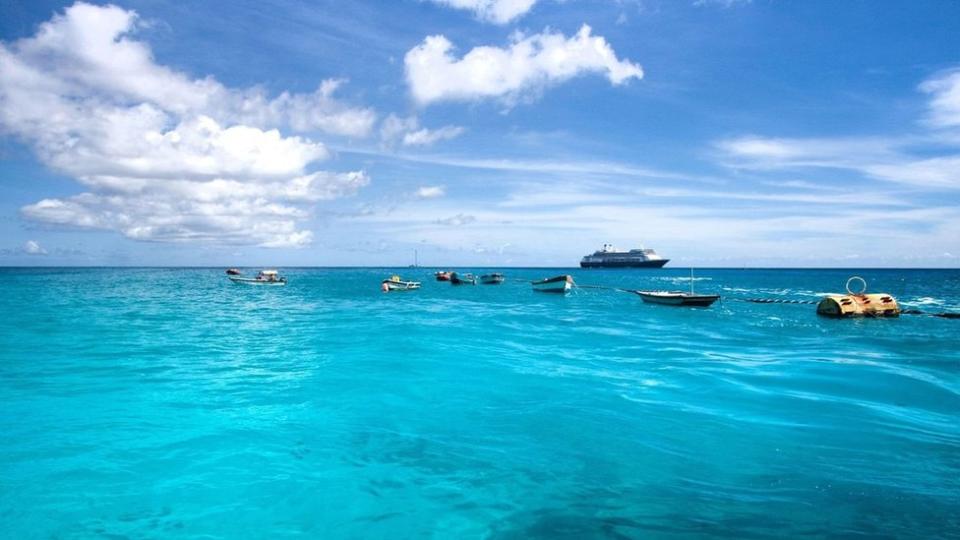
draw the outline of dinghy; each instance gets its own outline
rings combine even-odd
[[[461,275],[455,272],[450,274],[450,281],[452,285],[476,285],[476,277],[469,273]]]
[[[564,294],[570,291],[574,283],[572,276],[568,275],[562,275],[532,282],[534,291]]]
[[[233,283],[256,285],[281,286],[286,285],[287,281],[285,277],[280,276],[276,270],[262,270],[253,278],[232,275],[228,276]]]
[[[384,292],[403,291],[407,291],[419,289],[421,286],[421,282],[411,281],[406,281],[402,279],[398,275],[394,275],[389,278],[384,280],[381,287]]]
[[[502,273],[492,273],[490,274],[485,274],[480,277],[480,282],[487,285],[496,284],[502,284],[505,279]]]

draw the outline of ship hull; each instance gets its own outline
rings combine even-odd
[[[636,261],[609,261],[593,262],[581,261],[579,265],[583,268],[662,268],[670,259],[660,259],[658,260]]]

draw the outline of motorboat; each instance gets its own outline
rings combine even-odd
[[[228,275],[229,279],[235,283],[258,285],[281,286],[286,285],[287,281],[285,277],[279,275],[276,270],[261,270],[256,276],[252,278],[233,275]]]
[[[242,274],[242,273],[239,269],[235,268],[230,268],[225,271],[226,275],[234,276],[238,276]]]
[[[645,302],[665,305],[699,307],[708,307],[721,297],[718,295],[710,295],[698,294],[676,291],[634,291]]]
[[[451,277],[451,272],[447,271],[438,271],[434,274],[436,281],[450,281]]]
[[[503,274],[499,273],[492,273],[490,274],[485,274],[480,276],[480,280],[481,284],[489,285],[493,285],[502,284],[505,280]]]
[[[573,276],[568,275],[562,275],[532,282],[533,290],[540,292],[558,293],[563,294],[568,293],[574,284]]]
[[[463,274],[459,274],[453,271],[450,275],[450,281],[452,285],[476,285],[477,281],[476,277],[472,273]]]
[[[394,275],[389,278],[382,281],[381,289],[385,292],[402,291],[407,291],[419,289],[421,286],[421,282],[403,280],[399,275]]]

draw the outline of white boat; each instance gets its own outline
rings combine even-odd
[[[421,286],[421,282],[411,281],[404,281],[398,275],[394,275],[387,279],[383,280],[381,288],[383,292],[402,291],[406,291],[419,289]]]
[[[708,307],[719,299],[719,295],[701,295],[677,291],[633,291],[642,298],[644,302],[651,303],[679,306]]]
[[[720,295],[700,294],[696,294],[694,290],[694,282],[693,268],[690,269],[690,292],[676,291],[632,291],[640,296],[645,303],[651,303],[676,306],[701,307],[708,307],[720,298]]]
[[[562,275],[532,282],[534,291],[564,294],[570,291],[574,283],[572,276],[568,275]]]
[[[256,277],[251,278],[247,277],[232,275],[228,275],[229,279],[235,283],[255,285],[278,286],[285,286],[287,282],[286,278],[279,275],[276,270],[263,270],[258,273]]]

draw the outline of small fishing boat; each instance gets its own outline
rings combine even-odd
[[[652,303],[664,305],[696,307],[708,307],[721,297],[718,295],[712,295],[696,294],[694,290],[694,279],[693,270],[691,267],[690,278],[690,292],[674,291],[632,291],[636,294],[640,296],[645,303]]]
[[[679,306],[702,307],[708,307],[721,297],[718,295],[706,295],[689,293],[677,291],[633,291],[642,298],[644,302],[666,305]]]
[[[480,280],[481,284],[491,285],[502,284],[505,279],[502,273],[493,273],[481,275]]]
[[[280,276],[276,270],[262,270],[253,278],[230,275],[229,279],[235,283],[257,285],[282,286],[286,285],[287,281],[285,277]]]
[[[465,274],[459,274],[453,271],[450,275],[450,281],[452,285],[476,285],[477,281],[476,277],[469,273]]]
[[[230,268],[225,271],[226,275],[234,276],[238,276],[242,274],[242,273],[239,269],[235,268]]]
[[[411,281],[406,281],[397,275],[390,276],[390,278],[383,280],[381,288],[383,292],[402,291],[407,291],[419,289],[421,286],[421,282]]]
[[[450,281],[451,277],[451,272],[447,271],[438,271],[434,273],[436,281]]]
[[[562,275],[532,282],[533,291],[565,294],[570,291],[574,283],[572,276],[568,275]]]

